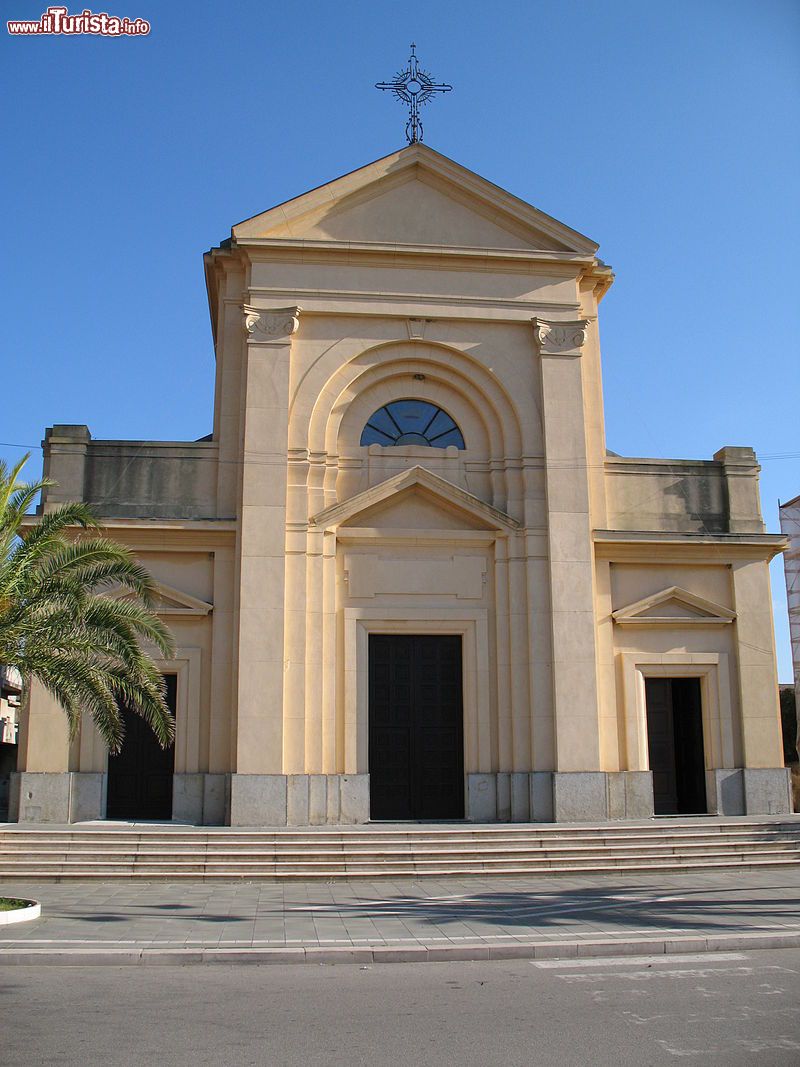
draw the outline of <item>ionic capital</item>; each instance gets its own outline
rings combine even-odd
[[[534,317],[532,321],[534,332],[534,338],[538,351],[542,354],[567,354],[579,351],[585,343],[590,320],[585,319],[569,321],[557,321],[553,322]]]
[[[296,306],[277,309],[262,309],[244,304],[242,308],[244,315],[244,328],[249,338],[255,341],[279,341],[292,335],[298,329],[299,321],[300,307]]]

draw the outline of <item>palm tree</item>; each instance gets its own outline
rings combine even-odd
[[[156,590],[151,576],[126,548],[98,533],[100,525],[89,506],[82,502],[68,503],[42,515],[30,530],[21,533],[23,521],[40,490],[53,484],[45,478],[29,484],[18,480],[28,454],[13,469],[0,461],[0,663],[19,669],[27,698],[34,676],[66,711],[72,738],[76,735],[84,711],[90,715],[111,752],[119,752],[125,733],[120,704],[144,717],[164,748],[171,744],[175,726],[165,701],[164,681],[156,666],[140,645],[147,641],[168,658],[173,654],[173,640],[167,628],[151,610]],[[103,595],[103,591],[122,591],[123,597]],[[76,528],[90,534],[76,534]]]

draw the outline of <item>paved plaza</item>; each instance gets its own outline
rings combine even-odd
[[[690,952],[744,945],[752,948],[800,945],[800,867],[751,871],[546,878],[540,877],[265,883],[161,883],[155,882],[79,883],[5,883],[0,893],[36,899],[44,905],[41,919],[0,929],[0,962],[84,960],[111,953],[117,962],[141,961],[142,956],[197,962],[211,958],[275,962],[301,960],[508,958],[515,955],[583,955],[633,951]]]

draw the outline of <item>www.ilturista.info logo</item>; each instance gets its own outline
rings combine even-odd
[[[69,15],[66,7],[54,6],[49,8],[35,21],[7,21],[8,32],[13,35],[79,35],[83,34],[113,36],[126,36],[146,35],[150,33],[150,23],[144,19],[112,16],[106,13],[95,13],[85,8],[81,13]]]

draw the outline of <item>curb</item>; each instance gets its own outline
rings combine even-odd
[[[29,901],[26,907],[9,910],[0,912],[0,926],[6,926],[15,924],[40,918],[41,914],[41,903],[34,901]]]
[[[564,959],[650,955],[674,955],[743,950],[800,948],[800,933],[765,934],[755,933],[665,938],[643,938],[632,940],[603,939],[565,942],[535,942],[496,946],[476,945],[334,948],[310,947],[263,949],[161,949],[144,947],[43,949],[0,948],[0,965],[122,966],[133,965],[255,964],[260,965],[293,964],[353,964],[424,963],[463,961],[490,961],[532,959]]]

